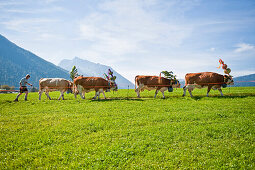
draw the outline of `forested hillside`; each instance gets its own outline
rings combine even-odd
[[[40,78],[51,77],[59,77],[69,79],[69,73],[65,70],[39,57],[31,52],[24,49],[18,46],[11,42],[7,39],[4,36],[0,35],[0,61],[1,65],[0,70],[0,83],[1,85],[6,84],[10,86],[14,86],[18,88],[20,79],[26,75],[30,73],[31,77],[28,81],[38,88],[39,84],[39,82],[38,84]]]
[[[251,86],[255,86],[255,74],[249,74],[251,75],[242,76],[234,78],[234,86],[237,87],[244,87]]]

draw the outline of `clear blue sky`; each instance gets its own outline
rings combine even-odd
[[[164,70],[173,71],[180,78],[184,78],[185,73],[192,72],[212,71],[223,74],[223,69],[217,69],[219,57],[232,69],[231,75],[236,76],[255,73],[255,0],[191,0],[187,1],[179,0],[66,0],[0,0],[0,33],[7,38],[18,45],[57,65],[63,59],[71,59],[76,56],[95,62],[111,66],[121,74],[133,82],[135,75],[159,75],[159,72]]]

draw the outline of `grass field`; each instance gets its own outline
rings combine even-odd
[[[165,100],[159,92],[157,99],[153,99],[154,93],[146,91],[141,93],[141,99],[137,99],[134,90],[120,90],[114,93],[106,93],[107,100],[91,100],[95,93],[86,94],[86,99],[74,99],[73,95],[65,94],[66,101],[58,100],[59,92],[51,93],[53,100],[48,100],[44,94],[40,102],[37,93],[29,93],[28,101],[24,101],[24,95],[20,96],[19,102],[13,102],[17,94],[0,94],[0,169],[23,169],[34,168],[48,169],[54,168],[61,169],[65,168],[80,169],[157,169],[161,168],[170,169],[188,169],[192,168],[217,169],[255,169],[255,87],[237,88],[223,88],[224,97],[221,97],[219,91],[211,91],[210,97],[206,97],[206,89],[193,91],[194,98],[190,98],[188,93],[186,97],[181,97],[183,89],[178,89],[171,93],[167,92]]]

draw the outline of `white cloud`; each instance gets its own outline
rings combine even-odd
[[[179,47],[183,42],[190,34],[193,29],[187,26],[178,24],[173,21],[164,21],[159,19],[160,17],[158,13],[153,12],[153,9],[147,10],[144,8],[144,4],[139,1],[108,1],[105,3],[101,4],[98,11],[91,14],[83,19],[80,23],[80,27],[81,35],[83,39],[91,41],[95,45],[92,45],[90,50],[98,51],[98,52],[107,54],[117,56],[125,54],[145,52],[144,44],[148,44],[172,47]],[[154,4],[154,1],[150,1],[149,5],[150,4]]]
[[[238,44],[237,43],[237,47],[234,51],[234,52],[238,53],[254,50],[255,48],[255,46],[250,44],[242,43]]]
[[[15,19],[3,22],[2,23],[5,27],[11,30],[14,30],[18,32],[35,32],[35,31],[39,32],[43,32],[43,24],[47,23],[51,23],[56,22],[58,21],[54,19],[40,18],[34,18],[32,19]]]
[[[34,9],[6,9],[2,10],[5,12],[12,13],[19,13],[32,14],[45,13],[49,13],[58,12],[65,11],[65,9],[61,7],[46,7],[48,8]]]
[[[209,49],[211,50],[210,51],[214,52],[214,51],[217,49],[213,47]]]
[[[58,1],[60,0],[44,0],[46,2],[44,3],[50,4],[48,3],[53,3]]]
[[[251,70],[244,70],[232,71],[231,74],[232,75],[235,77],[242,76],[244,75],[255,74],[255,69]]]
[[[22,5],[26,3],[22,1],[23,2],[19,1],[7,1],[9,2],[6,1],[4,2],[0,2],[0,7],[10,6],[17,5]]]

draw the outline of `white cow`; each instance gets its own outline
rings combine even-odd
[[[61,93],[60,97],[57,99],[60,100],[62,96],[63,101],[64,99],[64,93],[68,90],[70,90],[72,92],[73,83],[71,81],[61,78],[41,78],[39,81],[39,100],[41,100],[41,94],[45,91],[46,96],[51,100],[50,95],[49,97],[49,92],[52,91],[60,91]]]

